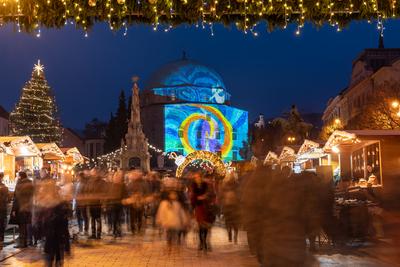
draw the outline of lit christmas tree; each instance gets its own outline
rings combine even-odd
[[[59,143],[61,142],[62,130],[57,115],[57,108],[54,97],[44,75],[44,66],[40,64],[40,59],[34,66],[31,79],[26,83],[22,90],[21,96],[19,101],[10,115],[11,130],[12,134],[18,136],[27,135],[31,137],[34,142],[43,143],[54,142]]]

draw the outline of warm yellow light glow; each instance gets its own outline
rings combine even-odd
[[[399,102],[395,100],[395,101],[392,102],[391,105],[393,108],[398,108],[399,106]]]
[[[338,118],[337,117],[334,121],[335,124],[337,125],[341,123],[340,119]]]
[[[340,150],[337,146],[333,146],[335,147],[332,147],[332,151],[335,153],[339,153],[340,151]]]
[[[40,64],[40,59],[39,59],[37,64],[34,65],[34,69],[37,73],[39,76],[42,71],[43,73],[44,67],[44,66]]]

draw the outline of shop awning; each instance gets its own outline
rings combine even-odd
[[[46,160],[52,161],[63,160],[65,156],[64,155],[64,154],[57,145],[58,144],[52,143],[36,143],[37,146],[40,150],[43,156],[43,159]]]
[[[0,139],[0,144],[1,144],[6,147],[6,149],[7,153],[15,156],[16,157],[30,157],[41,156],[41,153],[38,147],[33,142],[29,136],[1,136]]]

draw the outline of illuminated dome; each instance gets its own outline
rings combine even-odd
[[[146,88],[151,90],[157,88],[186,88],[190,87],[193,88],[216,89],[216,88],[225,90],[226,89],[222,79],[218,73],[208,67],[191,60],[185,59],[175,61],[165,65],[153,74],[150,78]]]
[[[196,102],[214,104],[230,104],[230,94],[226,92],[225,86],[219,74],[210,68],[191,60],[185,58],[167,64],[151,75],[143,94],[142,102],[146,105],[155,104],[163,104]]]

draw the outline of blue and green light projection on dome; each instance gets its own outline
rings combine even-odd
[[[185,156],[197,150],[205,150],[219,154],[224,161],[236,161],[243,160],[241,150],[247,145],[248,137],[248,112],[230,106],[230,95],[227,91],[224,83],[218,73],[207,67],[190,60],[184,59],[167,64],[153,75],[148,86],[154,95],[166,97],[167,102],[163,102],[164,114],[164,152],[177,152]]]
[[[225,104],[225,103],[230,101],[230,94],[226,92],[225,86],[219,74],[207,67],[188,60],[184,60],[171,63],[161,69],[151,78],[151,82],[149,86],[155,95],[171,97],[183,101],[207,103]]]
[[[185,104],[173,104],[171,105],[166,105],[164,110],[165,122],[165,152],[178,152],[181,154],[186,155],[197,150],[204,150],[213,152],[219,154],[224,161],[234,161],[243,160],[239,152],[246,144],[248,136],[248,112],[225,105]]]

